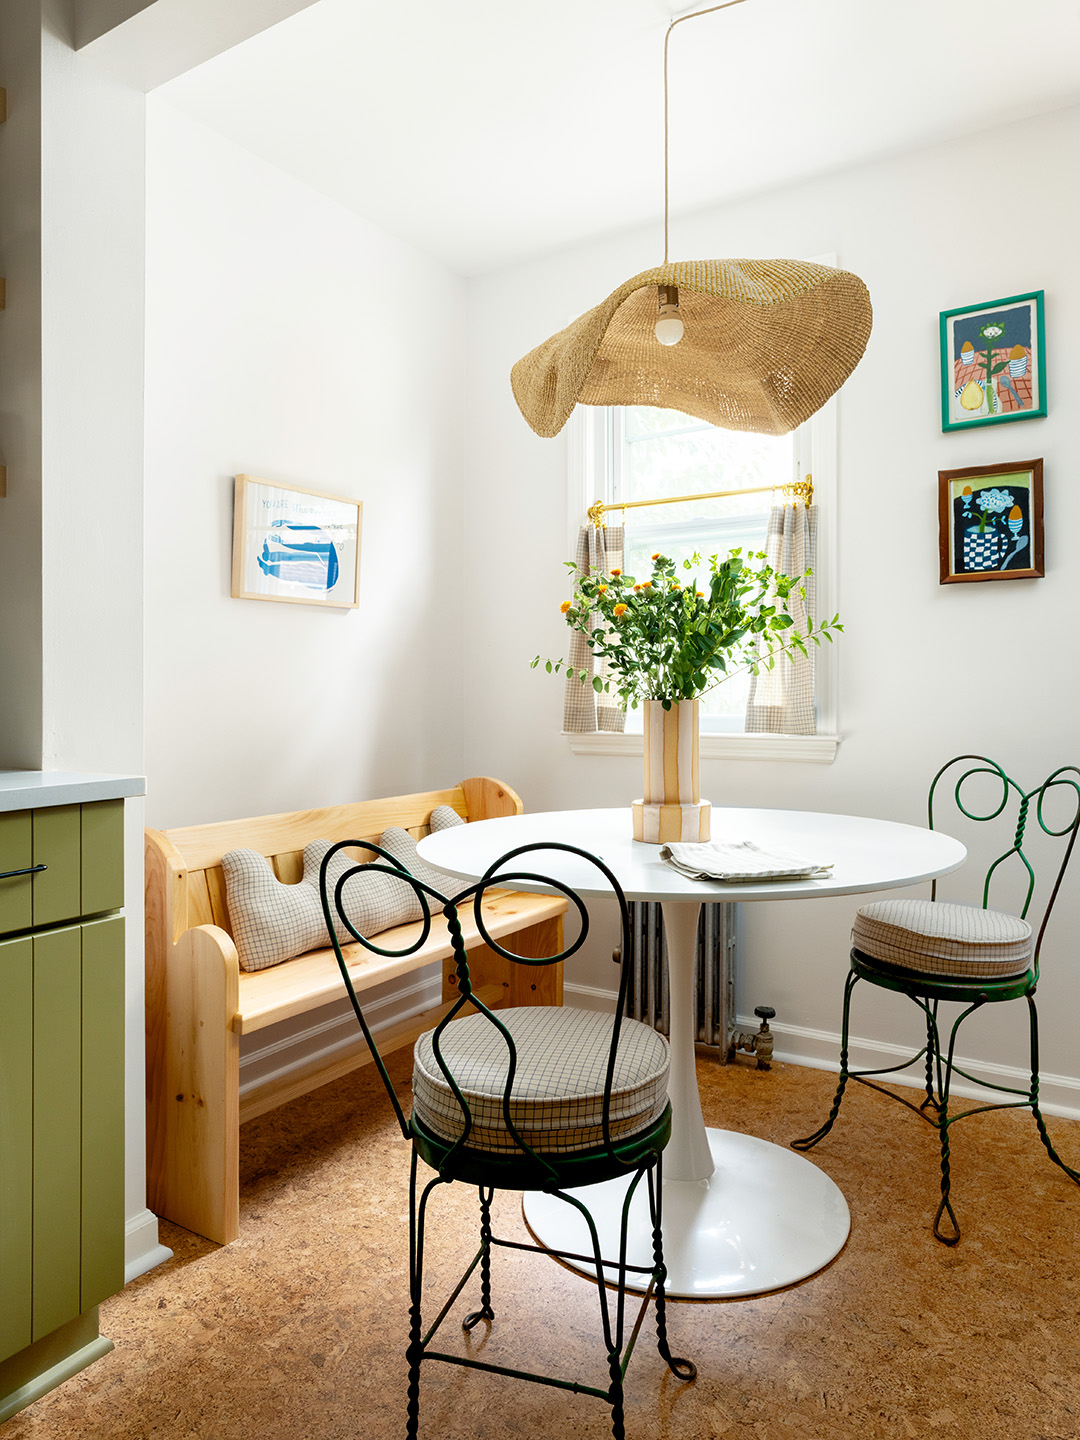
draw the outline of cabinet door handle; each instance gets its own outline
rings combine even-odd
[[[22,869],[18,869],[7,872],[0,872],[0,880],[23,875],[39,873],[47,869],[47,864],[40,864],[35,866]]]

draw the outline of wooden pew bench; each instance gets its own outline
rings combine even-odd
[[[248,847],[268,857],[280,882],[295,883],[302,877],[304,846],[316,838],[378,840],[385,828],[399,825],[418,839],[428,833],[428,816],[437,805],[448,805],[467,821],[521,813],[523,803],[510,788],[488,778],[473,778],[451,789],[313,810],[146,833],[146,1043],[148,1135],[148,1204],[156,1213],[216,1242],[227,1243],[238,1236],[240,1124],[371,1061],[358,1027],[355,1043],[239,1095],[240,1037],[345,998],[346,992],[331,946],[259,971],[241,971],[230,928],[221,857],[233,848]],[[532,967],[505,961],[480,941],[472,914],[466,911],[460,916],[475,990],[487,1005],[562,1004],[562,966]],[[565,899],[500,890],[484,901],[489,934],[517,954],[536,957],[560,952]],[[355,942],[342,947],[358,994],[452,955],[445,918],[436,916],[424,947],[409,957],[385,960]],[[454,1001],[454,968],[444,963],[441,1005],[377,1033],[383,1053],[408,1045],[438,1021]],[[385,949],[402,949],[421,932],[421,921],[385,930],[377,942]]]

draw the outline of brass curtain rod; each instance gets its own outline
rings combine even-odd
[[[605,503],[598,502],[587,509],[587,516],[597,529],[605,525],[603,517],[605,512],[650,506],[663,505],[776,491],[782,489],[785,499],[797,503],[800,499],[808,508],[813,502],[813,490],[812,477],[809,473],[804,480],[775,485],[749,487],[675,497],[667,497],[634,501]]]

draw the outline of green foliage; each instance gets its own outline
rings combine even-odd
[[[606,577],[592,576],[576,580],[573,598],[564,611],[568,626],[582,634],[607,678],[573,671],[565,660],[543,661],[547,673],[568,670],[597,691],[615,693],[624,709],[647,699],[661,700],[667,709],[672,703],[704,694],[736,672],[771,669],[779,656],[808,655],[807,642],[818,645],[843,629],[838,616],[817,626],[809,616],[805,633],[797,627],[788,604],[794,594],[805,600],[804,576],[791,577],[770,568],[762,551],[744,557],[738,548],[726,556],[710,555],[708,589],[698,589],[696,576],[685,585],[677,578],[674,560],[654,554],[651,578],[640,582],[616,569]],[[682,566],[688,572],[703,562],[697,553]]]

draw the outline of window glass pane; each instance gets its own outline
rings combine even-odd
[[[622,442],[612,489],[612,499],[641,500],[716,490],[781,486],[795,479],[795,435],[776,437],[721,430],[675,411],[629,406],[622,411]],[[767,492],[630,511],[626,515],[626,572],[641,580],[650,574],[652,553],[661,552],[680,565],[696,551],[705,557],[740,547],[746,553],[763,549],[772,494]],[[701,720],[703,731],[742,731],[750,677],[740,672],[702,697]],[[641,731],[641,710],[628,712],[627,731]],[[706,582],[709,567],[702,563],[699,580]]]
[[[722,430],[673,411],[642,407],[627,407],[623,413],[623,441],[617,499],[639,500],[725,489],[752,489],[762,486],[780,486],[794,479],[794,434],[778,437]],[[768,492],[693,503],[693,513],[703,518],[721,518],[767,510],[771,499]]]
[[[625,570],[640,581],[651,573],[653,553],[659,552],[675,560],[681,571],[682,563],[696,551],[705,557],[713,553],[725,553],[738,546],[746,553],[762,550],[766,536],[767,514],[763,512],[756,515],[732,517],[726,520],[698,521],[644,526],[628,524],[626,531]],[[744,672],[726,680],[701,698],[701,725],[703,730],[742,730],[750,677]],[[700,590],[707,588],[709,573],[708,560],[704,557],[698,571],[685,573],[685,584],[696,573]],[[628,712],[627,729],[632,732],[642,729],[641,710]],[[653,514],[664,513],[658,508]]]

